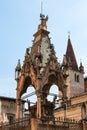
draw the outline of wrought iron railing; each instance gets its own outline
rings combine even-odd
[[[44,119],[38,119],[38,121],[39,121],[37,130],[66,130],[64,129],[69,130],[83,130],[83,122],[79,121],[75,121],[74,119],[70,119],[58,118],[47,118],[46,120]],[[11,122],[13,123],[8,124],[8,123],[3,124],[0,126],[0,130],[31,130],[31,126],[30,117],[26,117],[21,119]]]
[[[60,118],[56,118],[52,119],[48,118],[47,122],[45,124],[45,120],[44,123],[42,119],[42,121],[38,126],[38,130],[66,130],[64,129],[69,130],[83,130],[83,123],[81,121],[77,121],[73,119],[68,119]]]
[[[30,127],[30,118],[28,117],[24,117],[26,118],[22,118],[14,121],[10,123],[5,123],[0,125],[0,130],[22,130],[24,128]]]

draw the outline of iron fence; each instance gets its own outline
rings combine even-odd
[[[69,119],[60,118],[56,118],[54,119],[48,119],[48,123],[42,122],[38,125],[38,130],[66,130],[64,129],[69,130],[83,130],[83,123],[78,121],[76,121],[72,119],[73,120]]]
[[[83,124],[82,122],[69,119],[59,118],[50,118],[46,119],[47,120],[43,119],[39,120],[39,121],[38,125],[37,130],[66,130],[64,129],[69,130],[83,130]],[[27,118],[23,118],[19,120],[17,120],[15,121],[10,124],[4,124],[0,126],[0,130],[31,130],[31,126],[30,117],[25,117]]]
[[[10,124],[8,123],[3,124],[0,126],[0,130],[29,130],[30,126],[30,118],[28,117],[27,117],[14,121],[11,123]]]

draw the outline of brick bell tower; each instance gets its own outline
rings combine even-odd
[[[58,61],[56,56],[55,53],[53,44],[51,44],[51,41],[49,35],[50,32],[47,30],[47,26],[48,16],[44,17],[46,16],[41,15],[41,23],[39,24],[37,32],[33,35],[34,37],[33,43],[31,49],[27,48],[26,50],[25,57],[23,64],[22,68],[19,61],[18,60],[18,64],[15,70],[15,78],[17,82],[17,89],[16,100],[17,106],[16,119],[18,119],[20,118],[21,100],[21,96],[25,93],[26,93],[28,87],[31,85],[35,88],[35,92],[37,97],[37,100],[35,109],[34,114],[33,116],[41,119],[42,117],[46,118],[49,114],[50,117],[54,117],[53,116],[54,103],[48,101],[47,98],[50,89],[53,84],[57,85],[59,89],[62,93],[62,99],[65,100],[66,98],[66,89],[67,87],[65,83],[67,76],[63,71],[63,69]],[[29,109],[32,111],[33,109],[34,108]]]

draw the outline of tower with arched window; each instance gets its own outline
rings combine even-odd
[[[63,65],[64,69],[66,72],[68,76],[66,80],[67,88],[67,96],[68,98],[76,96],[84,92],[84,66],[83,68],[82,63],[80,63],[80,67],[78,67],[78,66],[75,55],[71,42],[70,37],[69,35],[68,41],[66,53],[64,56],[63,61]]]

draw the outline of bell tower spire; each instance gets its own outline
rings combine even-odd
[[[70,31],[68,31],[68,39],[70,39]]]
[[[84,74],[83,76],[84,69],[81,63],[79,69],[78,67],[74,51],[72,45],[70,37],[70,31],[68,34],[68,42],[67,46],[66,53],[64,56],[63,60],[63,64],[65,72],[68,74],[68,78],[66,79],[66,83],[68,87],[67,88],[67,96],[68,98],[79,95],[80,93],[84,92]]]
[[[66,58],[69,65],[70,63],[70,65],[72,69],[73,70],[74,70],[78,71],[78,67],[76,59],[73,48],[71,42],[70,37],[70,33],[68,36],[68,41],[66,53]]]

